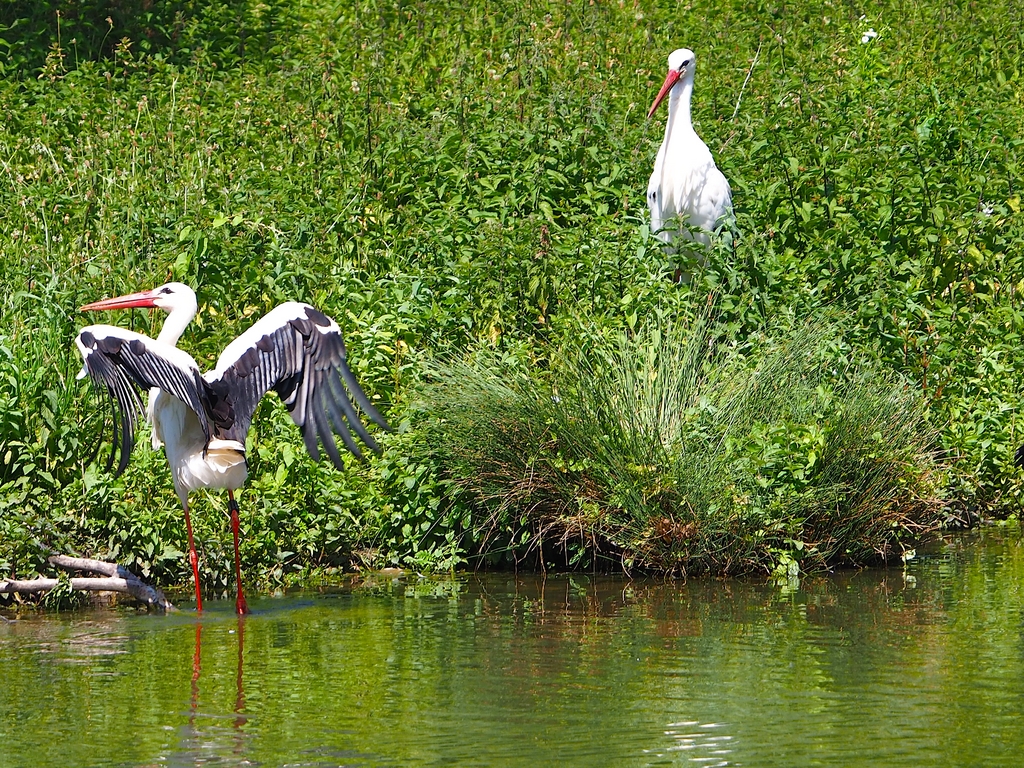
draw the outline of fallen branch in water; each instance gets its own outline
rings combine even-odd
[[[89,577],[75,577],[70,580],[71,589],[94,592],[113,592],[129,594],[149,607],[163,612],[175,610],[174,606],[169,602],[160,590],[145,583],[134,574],[118,564],[84,558],[76,558],[63,555],[56,555],[48,558],[49,563],[70,571],[83,571],[102,574],[105,578]],[[0,580],[0,594],[20,593],[27,594],[50,591],[60,583],[58,579],[42,577],[30,580]]]

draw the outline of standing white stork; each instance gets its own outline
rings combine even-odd
[[[651,216],[651,231],[671,246],[668,253],[675,253],[672,243],[677,239],[699,242],[706,245],[711,242],[710,233],[716,230],[732,210],[731,190],[728,181],[716,165],[709,149],[694,130],[691,119],[691,99],[694,81],[695,57],[692,51],[684,48],[673,51],[668,58],[668,74],[648,113],[650,119],[668,94],[669,99],[668,114],[664,139],[658,153],[647,191],[647,198]],[[678,229],[671,227],[674,218],[678,221]],[[705,231],[693,232],[690,226]]]
[[[175,347],[182,333],[197,313],[197,299],[191,287],[174,281],[152,290],[86,304],[80,311],[107,310],[136,307],[158,307],[169,314],[157,339],[111,325],[92,325],[82,329],[75,341],[85,361],[79,379],[87,375],[110,396],[114,422],[114,442],[107,466],[109,471],[120,446],[116,475],[124,471],[134,444],[137,415],[143,411],[139,390],[149,390],[147,417],[152,425],[154,449],[162,444],[171,469],[175,489],[184,510],[198,611],[202,611],[198,561],[189,514],[188,494],[199,487],[227,489],[233,534],[237,586],[236,609],[240,615],[248,612],[242,589],[239,550],[239,518],[234,493],[246,480],[245,440],[256,408],[263,395],[274,389],[301,430],[309,454],[319,460],[318,439],[337,469],[344,468],[334,437],[336,433],[355,456],[362,457],[353,432],[374,452],[380,450],[360,420],[356,406],[381,427],[390,428],[370,402],[346,363],[346,349],[336,321],[309,305],[290,301],[275,308],[227,346],[213,370],[202,375],[193,357]]]

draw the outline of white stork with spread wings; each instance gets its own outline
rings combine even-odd
[[[163,445],[185,515],[190,561],[194,575],[198,610],[202,610],[198,563],[189,514],[188,493],[198,488],[227,489],[233,531],[237,587],[236,610],[241,615],[248,611],[242,590],[239,550],[239,518],[234,493],[246,480],[245,440],[256,408],[263,395],[272,390],[279,395],[302,434],[308,452],[318,460],[320,443],[337,469],[344,468],[335,438],[336,434],[356,457],[362,456],[352,432],[376,453],[379,448],[360,420],[359,410],[384,429],[390,428],[362,390],[346,362],[346,350],[339,327],[332,319],[308,304],[291,302],[279,305],[226,347],[213,370],[202,375],[193,357],[175,347],[181,335],[196,314],[198,305],[194,291],[182,283],[172,282],[151,290],[87,304],[80,311],[107,310],[135,307],[158,307],[169,314],[157,339],[111,325],[93,325],[82,329],[75,341],[85,361],[79,379],[87,375],[111,397],[114,422],[114,442],[107,468],[111,468],[120,448],[116,474],[124,471],[134,444],[138,413],[143,411],[139,390],[149,390],[147,417],[152,426],[154,448]]]
[[[707,245],[711,242],[710,234],[720,227],[732,213],[731,189],[727,179],[717,167],[709,149],[693,128],[691,117],[691,100],[694,82],[695,56],[691,49],[677,49],[669,56],[667,76],[648,113],[651,118],[667,95],[669,100],[668,115],[663,142],[659,150],[647,191],[647,197],[651,218],[651,232],[669,244],[669,253],[675,253],[673,245],[677,240],[694,241]]]

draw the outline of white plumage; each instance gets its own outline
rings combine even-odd
[[[667,94],[669,101],[665,137],[659,151],[646,193],[651,216],[651,231],[671,246],[677,240],[696,241],[706,245],[711,242],[710,235],[731,215],[732,205],[731,191],[728,181],[716,165],[709,149],[694,130],[691,119],[691,100],[694,80],[695,56],[688,48],[673,51],[668,60],[669,70],[663,85],[649,111],[648,117],[652,116]],[[690,226],[703,231],[691,231]]]
[[[199,611],[202,607],[197,560],[189,515],[188,494],[198,488],[227,489],[235,543],[238,613],[248,611],[242,592],[238,545],[238,511],[233,494],[246,480],[245,441],[258,402],[271,389],[284,401],[294,422],[300,427],[307,450],[317,459],[321,443],[337,469],[343,467],[335,436],[356,456],[362,456],[352,432],[374,451],[380,450],[360,420],[359,411],[387,430],[387,423],[369,401],[347,365],[345,346],[337,323],[310,305],[294,302],[279,305],[226,347],[213,370],[202,376],[194,359],[174,346],[197,312],[196,294],[185,284],[171,282],[156,289],[85,305],[82,311],[157,306],[169,314],[157,339],[110,325],[88,325],[75,340],[85,362],[80,377],[87,375],[110,396],[114,421],[114,446],[107,465],[109,469],[120,451],[117,474],[126,468],[134,442],[138,414],[143,411],[139,390],[149,390],[147,417],[152,424],[154,448],[163,445],[185,516]]]

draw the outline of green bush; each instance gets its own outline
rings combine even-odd
[[[597,565],[598,559],[657,572],[741,572],[798,562],[806,569],[875,562],[901,556],[904,545],[941,524],[940,477],[931,450],[935,434],[925,420],[920,395],[873,367],[836,368],[836,336],[833,327],[802,326],[780,337],[748,342],[741,351],[730,347],[716,329],[699,323],[692,327],[650,325],[633,337],[578,334],[588,343],[553,353],[547,370],[512,362],[498,364],[490,355],[440,368],[425,393],[431,449],[457,486],[488,512],[474,524],[481,554],[570,565]]]

